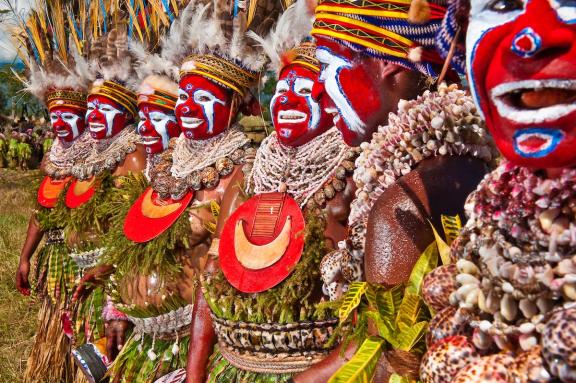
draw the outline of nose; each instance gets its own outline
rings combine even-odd
[[[319,81],[315,81],[312,88],[311,97],[317,102],[320,100],[321,96],[324,92],[324,85],[323,83]]]
[[[94,111],[90,112],[87,119],[89,120],[87,121],[95,121],[101,118],[102,116],[102,114],[97,110],[92,110]]]
[[[58,118],[53,124],[53,128],[56,129],[61,129],[66,127],[66,123],[63,121],[62,117],[58,117]]]
[[[575,37],[571,27],[559,19],[557,13],[551,6],[548,0],[533,0],[527,3],[526,12],[517,19],[516,26],[517,30],[511,42],[511,51],[520,58],[537,60],[542,59],[548,60],[560,57],[570,51]],[[535,23],[533,19],[537,16],[539,22]]]

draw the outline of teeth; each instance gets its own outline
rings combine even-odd
[[[103,124],[97,123],[89,123],[89,127],[90,131],[95,133],[101,131],[105,129],[107,127]]]
[[[279,122],[286,123],[293,123],[291,124],[304,122],[307,118],[307,114],[304,113],[296,110],[288,110],[286,111],[280,111],[278,115],[278,118]]]
[[[576,81],[572,80],[549,79],[547,80],[527,80],[502,84],[492,89],[491,94],[492,99],[500,115],[510,121],[521,124],[534,124],[552,122],[564,117],[576,111],[576,104],[572,103],[566,104],[560,104],[534,109],[526,109],[511,105],[507,102],[506,98],[513,95],[527,90],[531,91],[545,89],[576,90]]]
[[[325,108],[325,112],[329,114],[335,115],[339,113],[338,112],[337,108],[329,107],[331,108]]]
[[[192,129],[194,129],[201,125],[204,121],[205,120],[197,118],[189,117],[181,117],[181,124],[183,128]]]
[[[65,137],[69,135],[69,132],[64,130],[65,131],[57,131],[57,136],[60,137]]]
[[[145,145],[152,145],[158,142],[159,140],[159,138],[155,137],[142,137],[144,146]]]

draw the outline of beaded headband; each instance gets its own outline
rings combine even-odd
[[[100,85],[93,85],[89,95],[100,95],[109,98],[114,101],[126,108],[133,116],[137,116],[137,98],[136,93],[132,92],[127,88],[115,82],[106,80]]]
[[[320,71],[320,66],[319,61],[315,58],[316,46],[313,42],[305,42],[295,48],[288,54],[293,56],[292,60],[289,60],[284,64],[282,69],[287,66],[295,64],[304,66],[308,68],[317,73],[321,72]]]
[[[411,7],[414,0],[321,0],[315,11],[316,19],[311,34],[316,37],[326,37],[353,49],[374,57],[393,62],[413,70],[417,70],[429,76],[435,76],[436,72],[431,64],[441,64],[442,60],[435,50],[434,38],[446,11],[443,5],[431,3],[426,3],[428,14],[426,19],[417,23],[411,23]]]
[[[257,72],[251,71],[240,66],[230,61],[214,55],[206,54],[201,55],[193,55],[188,57],[184,62],[183,67],[189,62],[193,63],[192,69],[185,69],[180,71],[180,76],[182,77],[188,74],[197,74],[208,78],[214,80],[235,91],[241,95],[257,81]]]
[[[170,111],[174,111],[176,104],[177,100],[177,96],[154,88],[154,94],[138,94],[137,103],[139,107],[142,104],[149,104],[157,106],[166,109]]]
[[[87,108],[86,100],[87,94],[83,92],[68,90],[58,89],[60,90],[56,90],[48,92],[46,96],[46,101],[47,107],[49,111],[55,107],[68,107],[85,111]]]

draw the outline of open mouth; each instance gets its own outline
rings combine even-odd
[[[197,118],[189,117],[181,117],[181,124],[182,128],[190,129],[194,129],[201,125],[204,121],[205,120]]]
[[[56,132],[57,136],[63,138],[63,137],[67,137],[70,133],[69,131],[65,130],[57,130]]]
[[[498,112],[502,117],[519,124],[535,124],[552,122],[564,117],[576,111],[576,80],[547,79],[549,80],[527,80],[502,84],[494,88],[491,93],[492,98],[497,108]]]
[[[560,130],[556,129],[538,128],[518,130],[514,135],[514,146],[517,153],[526,158],[539,158],[544,157],[555,150],[564,137],[564,133]]]
[[[105,129],[106,127],[106,125],[105,124],[97,123],[89,123],[89,129],[92,133],[96,133],[101,131]]]
[[[142,136],[142,141],[143,145],[147,145],[148,146],[156,144],[160,139],[158,137]]]
[[[339,112],[337,108],[325,108],[325,112],[332,115],[333,119],[333,124],[335,125],[339,122],[340,118],[340,116]]]
[[[307,114],[296,110],[288,110],[284,111],[280,111],[278,114],[278,123],[293,124],[300,123],[306,121],[307,117]]]

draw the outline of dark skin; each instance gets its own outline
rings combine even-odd
[[[457,157],[441,156],[422,161],[414,171],[402,177],[393,185],[386,190],[373,207],[368,223],[365,254],[365,269],[367,281],[387,286],[391,286],[407,280],[414,264],[421,254],[434,239],[433,232],[427,220],[441,228],[441,215],[459,215],[463,218],[463,207],[466,198],[476,187],[488,170],[483,161],[470,157]],[[326,359],[304,372],[293,377],[295,383],[324,383],[356,352],[358,346],[354,343],[350,343],[343,358],[339,349],[334,350]],[[388,381],[392,371],[396,370],[395,365],[402,369],[405,363],[391,363],[387,354],[380,358],[374,382]],[[394,267],[385,270],[380,265],[386,262]],[[376,329],[371,329],[373,334],[377,334]]]
[[[43,237],[44,233],[40,228],[39,223],[34,215],[30,219],[26,238],[21,252],[19,264],[16,274],[16,287],[19,292],[26,296],[30,296],[30,285],[29,280],[30,262],[34,253],[37,249]],[[126,175],[132,172],[140,172],[146,167],[146,156],[144,147],[138,144],[136,151],[127,155],[125,159],[119,164],[113,175]]]
[[[187,383],[204,382],[207,376],[208,362],[216,342],[216,335],[213,328],[210,313],[210,309],[200,289],[197,290],[191,328],[191,335],[187,366]],[[327,202],[325,210],[327,217],[327,226],[325,232],[328,248],[334,248],[336,243],[345,238],[347,219],[350,212],[350,205],[354,197],[355,186],[352,180],[348,179],[346,188],[333,199]],[[233,186],[227,190],[222,203],[216,235],[218,238],[227,219],[244,201],[240,187]],[[210,258],[206,266],[205,273],[214,273],[219,269],[218,260]],[[243,178],[239,177],[236,181],[230,185],[242,185]]]
[[[458,215],[464,218],[463,211],[465,199],[473,191],[488,171],[487,167],[483,161],[467,156],[439,156],[422,161],[413,171],[402,177],[393,185],[387,189],[375,204],[369,218],[366,237],[365,262],[366,277],[369,282],[390,286],[406,281],[416,261],[429,244],[435,240],[429,221],[437,228],[441,227],[441,215]]]

